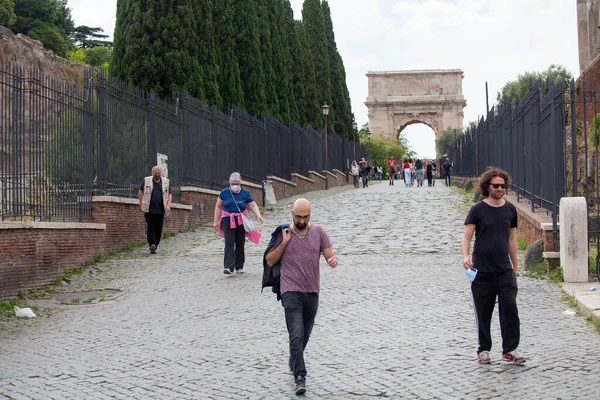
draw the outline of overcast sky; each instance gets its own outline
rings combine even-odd
[[[329,0],[337,45],[345,64],[353,111],[359,127],[368,121],[365,103],[368,92],[366,72],[371,71],[426,69],[460,69],[464,71],[463,92],[467,102],[464,125],[485,113],[485,83],[488,81],[490,108],[495,101],[496,95],[503,85],[525,71],[543,71],[553,64],[563,65],[577,78],[579,74],[577,38],[576,2],[571,0]],[[101,27],[112,36],[115,24],[116,0],[68,0],[75,24]],[[402,133],[419,156],[432,158],[435,154],[434,132],[422,124],[408,126]],[[302,0],[291,0],[296,19],[301,19]]]

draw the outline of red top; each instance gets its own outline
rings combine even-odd
[[[409,169],[410,168],[410,164],[408,162],[404,162],[403,164],[403,168],[405,169]]]

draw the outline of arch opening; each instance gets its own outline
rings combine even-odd
[[[436,159],[436,134],[433,128],[427,124],[420,121],[412,121],[402,125],[398,131],[398,138],[404,138],[409,148],[415,152],[417,158],[424,159]]]

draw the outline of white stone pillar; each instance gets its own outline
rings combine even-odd
[[[563,272],[563,278],[565,282],[588,282],[588,233],[587,204],[584,197],[563,197],[560,201],[559,223],[560,243],[560,262]]]

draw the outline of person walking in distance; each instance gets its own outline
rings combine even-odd
[[[479,347],[477,351],[479,363],[490,364],[491,360],[489,355],[492,345],[490,326],[496,299],[499,307],[499,316],[502,340],[502,359],[509,362],[521,364],[527,360],[516,351],[520,338],[520,323],[516,299],[517,293],[517,278],[518,264],[516,238],[517,218],[516,208],[503,198],[510,181],[508,174],[501,169],[492,167],[480,176],[480,188],[484,199],[473,206],[466,217],[464,234],[461,245],[464,269],[475,269],[476,274],[471,286],[477,326]],[[473,252],[473,258],[469,257],[470,243],[474,232],[476,237]]]
[[[272,247],[265,256],[267,265],[272,268],[278,261],[280,265],[280,289],[282,305],[284,309],[286,323],[289,336],[289,367],[294,376],[296,385],[295,390],[296,394],[303,394],[306,390],[306,377],[307,373],[304,357],[304,352],[313,328],[318,308],[320,288],[320,274],[319,261],[322,253],[330,267],[334,269],[337,265],[337,259],[333,254],[331,241],[321,226],[310,223],[311,206],[308,200],[301,198],[294,202],[292,210],[292,223],[289,228],[282,229],[276,238]]]
[[[138,191],[138,196],[140,211],[143,212],[146,222],[146,230],[150,253],[155,254],[161,239],[164,220],[164,216],[169,216],[172,199],[171,189],[167,178],[162,177],[162,171],[160,167],[154,166],[151,171],[152,175],[145,178]]]
[[[229,187],[223,188],[219,195],[215,206],[213,227],[217,232],[219,236],[225,238],[224,257],[224,265],[223,274],[231,276],[235,270],[238,274],[244,273],[243,269],[245,261],[245,239],[247,238],[254,243],[258,244],[262,235],[258,229],[252,232],[246,232],[243,224],[242,215],[249,218],[248,210],[252,211],[261,224],[263,221],[259,207],[248,190],[242,187],[241,176],[238,172],[233,172],[229,178]]]
[[[427,160],[426,163],[426,174],[428,182],[428,187],[431,187],[432,185],[433,173],[433,167],[430,160]]]
[[[444,175],[445,182],[446,186],[450,186],[451,184],[451,175],[453,168],[452,169],[452,164],[449,160],[449,158],[446,158],[444,163],[442,164],[442,168]]]
[[[351,173],[353,181],[353,185],[355,189],[359,187],[359,180],[360,168],[356,161],[357,160],[353,160],[351,167]]]
[[[390,155],[387,164],[387,173],[389,181],[389,185],[394,185],[395,176],[397,172],[398,168],[398,164],[394,157]]]

